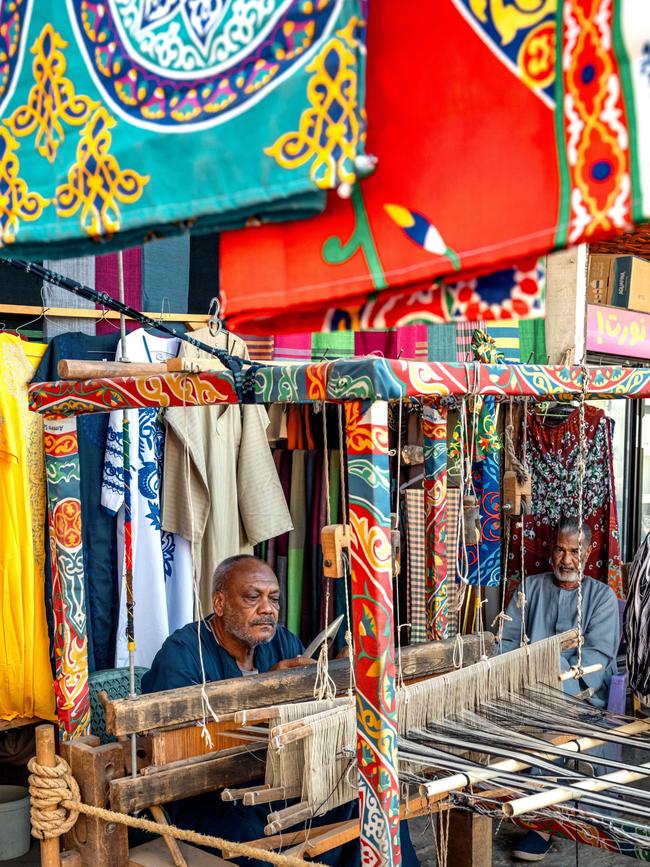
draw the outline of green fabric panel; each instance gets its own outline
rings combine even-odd
[[[519,324],[520,344],[520,358],[523,363],[542,364],[547,364],[547,356],[545,336],[545,321],[543,317],[529,320],[520,320]]]
[[[354,356],[354,332],[350,331],[335,331],[330,333],[324,332],[314,332],[312,335],[312,361],[321,361],[325,355],[325,360],[329,360],[339,358],[348,358]]]
[[[292,465],[290,499],[290,511],[294,528],[289,535],[289,543],[287,573],[287,628],[296,635],[300,635],[304,557],[304,552],[306,528],[306,502],[305,452],[301,450],[295,450],[292,455]]]
[[[427,330],[428,336],[428,360],[439,362],[457,362],[456,327],[455,323],[444,324],[437,324],[429,325]]]
[[[21,0],[0,4],[0,30],[10,32],[12,49],[0,82],[0,146],[5,156],[0,175],[10,211],[0,223],[0,239],[13,255],[37,259],[97,253],[97,240],[103,240],[102,251],[142,243],[145,237],[207,232],[243,226],[247,220],[278,221],[313,216],[325,209],[326,191],[353,180],[355,156],[363,154],[363,101],[365,93],[365,28],[354,24],[363,20],[362,0],[328,0],[309,4],[299,0],[271,0],[265,3],[209,3],[199,16],[188,2],[144,3]],[[310,114],[321,109],[322,91],[332,100],[318,123],[308,128]],[[246,29],[235,18],[246,5]],[[303,143],[299,159],[291,146],[298,138]]]

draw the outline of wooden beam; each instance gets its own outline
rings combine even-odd
[[[105,361],[90,361],[61,359],[58,363],[57,370],[59,378],[69,380],[82,380],[100,377],[127,376],[147,376],[153,374],[167,373],[167,367],[165,363],[127,362]]]
[[[202,718],[204,709],[199,685],[142,695],[135,699],[110,700],[100,693],[105,712],[107,732],[119,736],[195,721]],[[208,683],[206,689],[211,705],[224,714],[246,709],[312,699],[316,674],[312,668],[291,669]],[[416,679],[444,673],[453,669],[455,639],[405,646],[402,650],[402,667],[405,679]],[[349,660],[334,660],[328,667],[338,692],[344,692],[349,686]],[[476,662],[482,653],[482,644],[480,635],[463,636],[463,658],[466,665]],[[494,637],[492,633],[484,633],[486,652],[491,655],[494,649]]]
[[[451,809],[449,816],[446,811],[439,813],[437,818],[439,835],[441,824],[449,822],[447,863],[456,867],[492,867],[493,862],[492,853],[492,821],[490,817],[459,809]]]
[[[67,317],[93,319],[109,319],[114,320],[119,319],[120,315],[118,311],[93,308],[59,307],[53,307],[37,305],[18,305],[3,303],[0,306],[0,313],[19,316],[24,315],[38,316],[46,312],[48,317]],[[158,312],[146,312],[142,314],[157,321],[186,322],[206,324],[208,319],[208,314],[181,313],[168,312],[162,313]]]
[[[167,803],[178,799],[204,794],[226,786],[239,786],[259,777],[264,767],[266,750],[262,747],[252,750],[248,746],[239,748],[239,752],[228,751],[228,755],[222,757],[218,755],[213,759],[165,770],[149,775],[140,775],[134,778],[124,778],[112,781],[109,787],[111,809],[126,813],[132,813],[149,806]]]

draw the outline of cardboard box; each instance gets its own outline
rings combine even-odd
[[[611,275],[611,305],[637,311],[650,313],[650,261],[634,256],[617,256],[612,264]]]
[[[612,281],[611,283],[612,265],[617,256],[611,254],[590,254],[588,262],[588,272],[587,303],[594,304],[609,305],[611,298]]]

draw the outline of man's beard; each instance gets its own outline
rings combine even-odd
[[[570,572],[563,572],[558,568],[554,570],[554,574],[557,581],[561,584],[574,584],[579,582],[579,573],[576,569]]]
[[[243,623],[241,619],[235,615],[224,612],[222,618],[222,623],[224,631],[232,635],[249,646],[251,649],[261,644],[270,642],[275,635],[277,624],[272,618],[260,618],[248,624]],[[273,626],[273,630],[267,638],[261,639],[254,636],[250,630],[250,627],[262,625],[267,625]]]

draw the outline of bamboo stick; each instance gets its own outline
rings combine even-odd
[[[514,817],[550,806],[568,801],[579,800],[583,794],[575,789],[581,789],[584,793],[599,792],[609,789],[614,784],[625,784],[648,778],[648,773],[625,771],[617,771],[595,778],[579,782],[571,789],[561,786],[532,795],[511,800],[502,804],[502,812],[509,817]],[[638,767],[650,770],[650,762]]]
[[[475,770],[470,770],[424,784],[419,789],[421,795],[428,797],[435,795],[444,794],[461,789],[476,783],[489,781],[503,773],[512,773],[524,770],[530,767],[534,763],[532,755],[530,763],[509,759],[502,760],[488,765],[485,769]],[[551,744],[560,744],[568,751],[579,753],[601,745],[605,741],[595,738],[582,737],[563,742],[561,738],[550,740]],[[650,721],[643,721],[639,720],[610,730],[613,734],[629,736],[650,730]],[[536,753],[535,757],[553,760],[557,758],[556,754]]]
[[[572,679],[578,679],[584,675],[590,674],[602,670],[602,663],[596,663],[579,669],[576,665],[567,671],[562,673],[558,677],[558,681],[565,682]]]
[[[0,313],[15,315],[26,315],[37,316],[45,313],[48,317],[68,317],[92,319],[106,319],[115,320],[120,318],[120,312],[112,310],[95,308],[53,307],[38,305],[18,305],[4,303],[0,305]],[[159,321],[207,324],[208,314],[177,313],[171,312],[144,312],[143,316]]]
[[[54,729],[51,724],[37,726],[35,735],[36,749],[36,758],[39,764],[45,767],[55,767],[56,759]],[[41,839],[40,848],[41,867],[61,867],[60,853],[59,837]],[[51,809],[56,812],[56,804]]]

